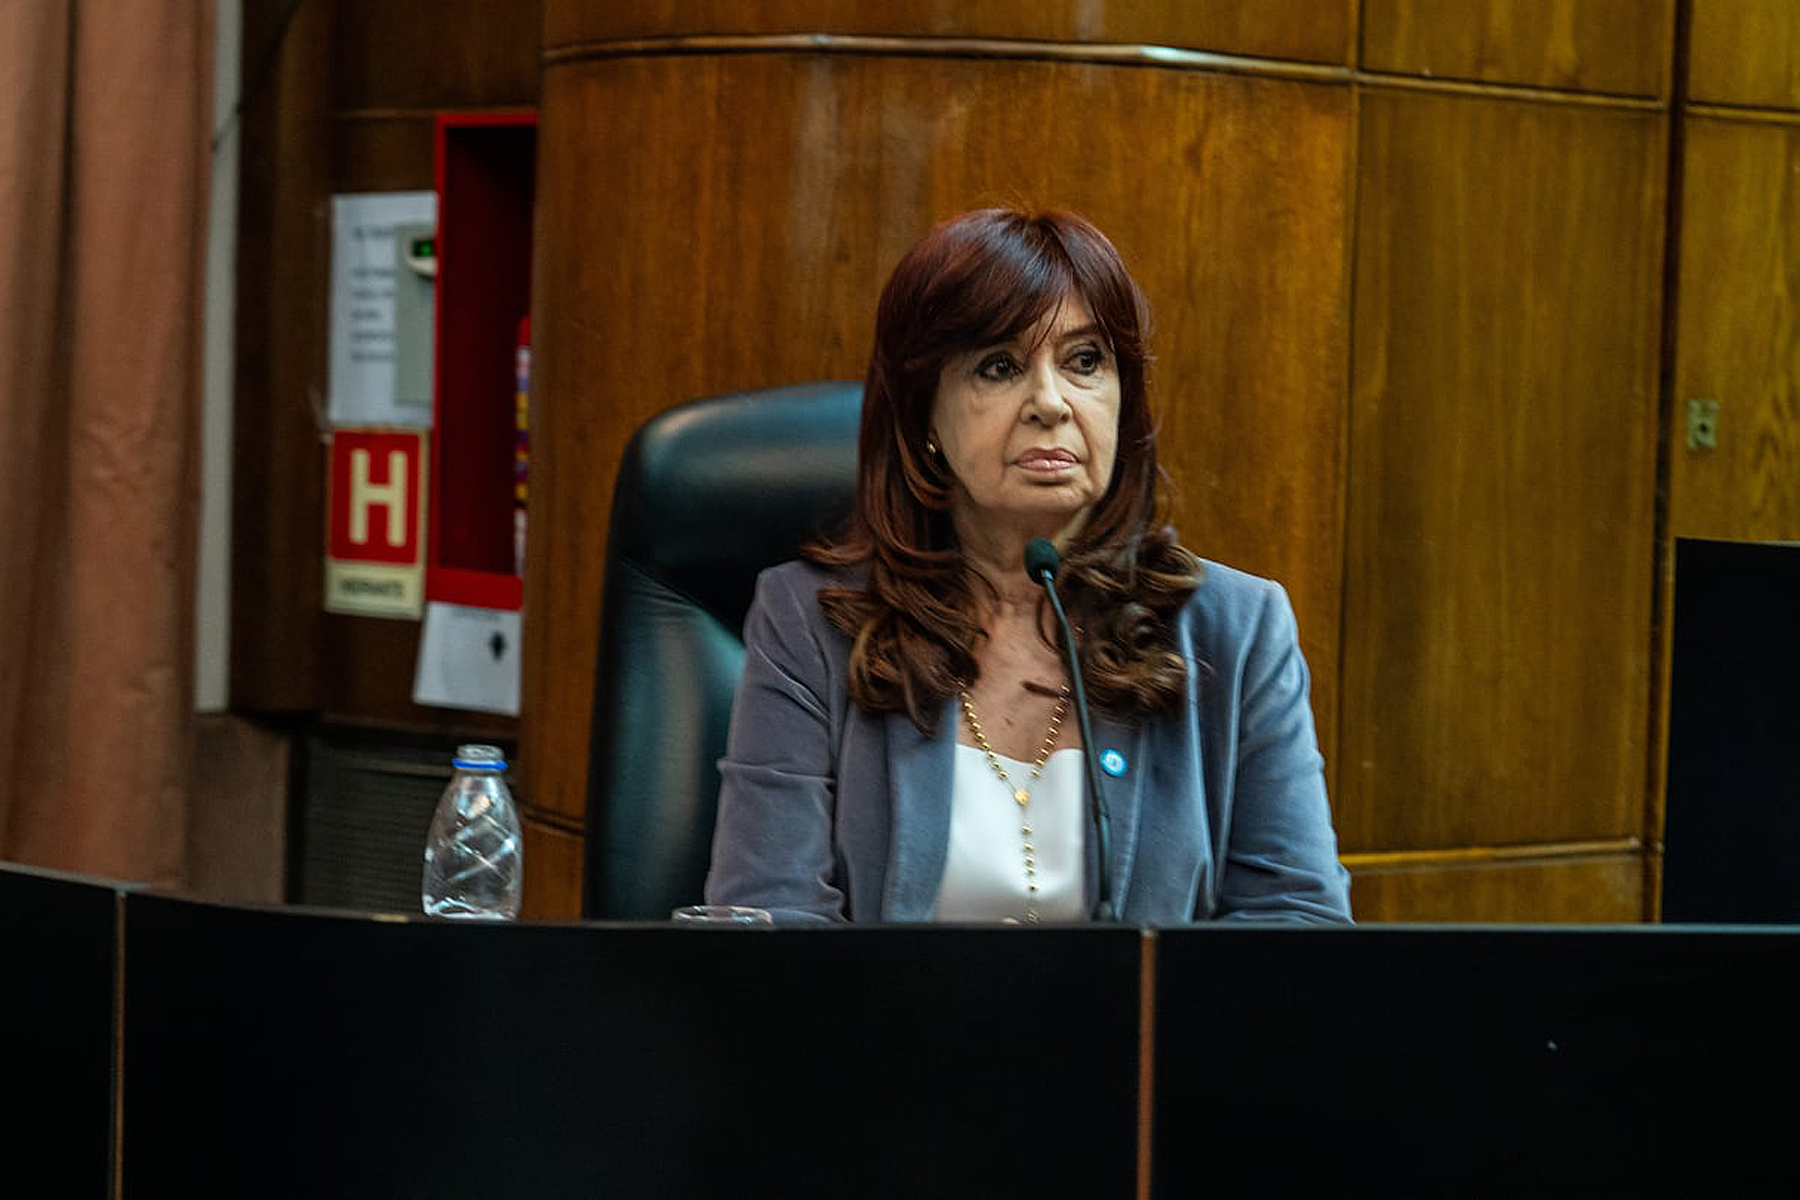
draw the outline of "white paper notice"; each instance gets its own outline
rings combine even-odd
[[[425,610],[413,694],[415,703],[445,707],[518,715],[520,686],[520,612],[428,601]]]
[[[395,384],[395,314],[396,230],[406,226],[435,226],[437,199],[433,191],[339,195],[333,198],[333,249],[330,309],[330,369],[328,413],[331,424],[419,428],[431,426],[430,403],[397,403]]]

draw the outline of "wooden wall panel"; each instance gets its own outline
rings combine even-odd
[[[245,92],[242,111],[234,382],[230,698],[235,708],[279,711],[310,710],[319,705],[324,484],[314,403],[323,393],[329,267],[328,214],[320,209],[332,186],[329,144],[331,13],[320,5],[302,6],[284,26],[271,4],[244,6]]]
[[[627,5],[601,0],[548,0],[544,18],[546,50],[623,40],[683,37],[825,33],[869,37],[938,37],[1019,39],[1100,44],[1162,45],[1217,53],[1342,64],[1349,62],[1356,0],[1135,0],[1129,3],[1096,4],[1067,0],[1026,4],[1010,0],[820,0],[649,0]]]
[[[441,110],[528,108],[537,99],[539,7],[514,0],[444,0],[431,6],[428,17],[410,0],[358,0],[334,5],[332,70],[334,117],[330,130],[335,192],[431,190],[435,185],[435,115]],[[414,704],[411,699],[419,636],[417,622],[331,614],[324,627],[322,706],[337,718],[451,732],[510,736],[518,724],[514,719]]]
[[[1640,833],[1646,790],[1665,118],[1655,112],[1374,90],[1362,99],[1342,709],[1337,811],[1345,849],[1418,849],[1618,838]]]
[[[1398,921],[1419,922],[1565,923],[1601,924],[1634,923],[1644,920],[1644,859],[1637,853],[1518,860],[1352,868],[1352,909],[1359,923]]]
[[[274,4],[247,4],[245,36],[246,106],[240,236],[237,446],[234,523],[232,697],[237,708],[331,713],[344,719],[418,728],[491,731],[514,723],[410,703],[418,623],[321,613],[325,459],[320,422],[326,401],[331,196],[335,193],[432,189],[434,113],[443,108],[513,108],[533,105],[537,92],[539,7],[514,0],[446,0],[428,13],[403,0],[303,4],[285,28]]]
[[[434,186],[434,127],[428,114],[414,112],[375,116],[338,116],[331,125],[330,138],[334,179],[342,182],[344,191],[389,191],[428,190]]]
[[[1167,459],[1182,484],[1178,517],[1186,542],[1204,553],[1285,580],[1295,598],[1323,730],[1332,729],[1341,552],[1341,450],[1345,369],[1348,89],[1192,72],[1061,63],[786,53],[603,59],[555,65],[544,74],[536,371],[543,440],[534,439],[533,544],[528,564],[523,757],[536,803],[571,818],[582,812],[602,559],[612,479],[628,433],[647,416],[693,396],[798,380],[862,376],[878,288],[900,254],[935,219],[978,205],[1016,198],[1084,210],[1113,236],[1145,286],[1157,315],[1157,374]]]
[[[534,818],[527,814],[522,823],[522,860],[524,868],[521,916],[527,919],[566,919],[580,916],[582,907],[583,853],[584,840],[582,836]]]
[[[1691,0],[1688,97],[1691,102],[1800,109],[1800,7],[1791,0]]]
[[[340,111],[389,108],[415,111],[528,104],[537,96],[542,6],[532,0],[433,0],[424,6],[416,0],[352,0],[335,4],[337,32],[333,69],[335,107]]]
[[[1800,305],[1800,125],[1687,118],[1675,373],[1675,419],[1670,430],[1669,526],[1671,535],[1746,540],[1800,540]],[[1715,447],[1689,447],[1686,408],[1692,399],[1718,402]]]
[[[1673,31],[1673,0],[1458,0],[1366,0],[1363,9],[1361,64],[1365,69],[1461,80],[1644,96],[1666,95]]]

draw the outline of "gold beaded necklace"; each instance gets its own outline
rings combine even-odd
[[[1024,868],[1027,887],[1027,907],[1024,919],[1027,923],[1040,923],[1036,904],[1038,891],[1035,852],[1028,808],[1031,797],[1029,789],[1040,778],[1059,733],[1061,723],[1067,713],[1070,691],[1064,684],[1050,719],[1047,731],[1028,779],[1023,786],[1013,781],[986,738],[973,708],[969,692],[965,689],[960,692],[961,705],[971,733],[978,747],[985,755],[994,771],[1021,810],[1021,834],[1023,841]]]

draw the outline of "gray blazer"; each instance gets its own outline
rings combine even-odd
[[[1338,861],[1308,696],[1309,681],[1288,599],[1278,584],[1208,562],[1203,582],[1177,618],[1176,647],[1190,663],[1186,701],[1150,718],[1121,720],[1095,710],[1092,735],[1118,774],[1102,776],[1111,813],[1112,880],[1117,911],[1127,924],[1168,925],[1215,919],[1349,921],[1348,874]],[[779,920],[922,921],[931,917],[946,859],[957,712],[947,700],[935,737],[924,737],[905,714],[870,715],[847,696],[848,639],[825,620],[815,597],[820,588],[845,582],[816,565],[794,561],[762,573],[745,626],[746,660],[730,724],[706,900],[770,908]],[[1098,888],[1093,838],[1087,844],[1089,909]]]

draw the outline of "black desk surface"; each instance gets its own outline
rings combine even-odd
[[[1153,1177],[1158,1195],[1746,1196],[1795,1194],[1800,1185],[1789,1163],[1800,1062],[1800,929],[1371,927],[1271,934],[1265,930],[1217,927],[1161,931],[1157,953]]]
[[[1141,969],[1154,964],[1152,1195],[1781,1195],[1796,1191],[1788,1161],[1800,1051],[1800,929],[1788,927],[1043,929],[845,928],[810,931],[587,925],[476,926],[277,909],[235,909],[12,869],[0,870],[1,949],[9,963],[0,1099],[5,1194],[107,1196],[116,1171],[126,1196],[1131,1196],[1136,1185]],[[122,1082],[113,1081],[115,1025],[122,1025]],[[113,1154],[116,1093],[124,1148]]]
[[[1670,667],[1662,906],[1665,921],[1791,923],[1800,920],[1800,756],[1794,752],[1800,725],[1800,545],[1726,542],[1681,538],[1676,543]]]
[[[157,897],[133,897],[127,912],[124,1174],[127,1195],[366,1196],[1129,1196],[1135,1179],[1140,937],[1133,929],[947,930],[924,928],[761,930],[585,925],[490,927],[222,908]]]
[[[27,1197],[110,1195],[112,1145],[116,889],[111,883],[14,867],[0,871],[0,1001],[0,1192]]]

